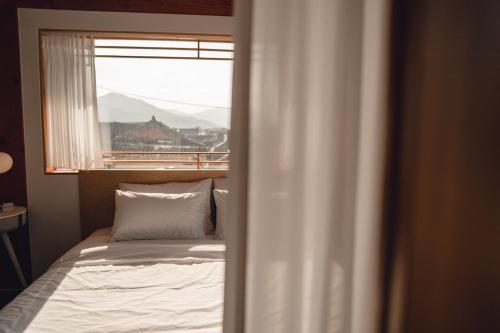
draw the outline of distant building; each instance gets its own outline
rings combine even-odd
[[[185,129],[178,129],[172,128],[159,121],[153,115],[152,119],[146,122],[126,123],[117,122],[101,123],[101,132],[102,142],[104,150],[119,151],[157,152],[179,152],[200,151],[204,152],[213,151],[220,151],[225,147],[227,151],[227,129],[202,129],[198,127]]]
[[[184,135],[198,135],[203,130],[199,127],[196,127],[192,128],[186,128],[178,129],[179,132]]]

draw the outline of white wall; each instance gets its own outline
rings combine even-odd
[[[25,9],[18,9],[18,15],[22,87],[22,94],[26,159],[28,202],[33,276],[36,277],[43,273],[52,262],[80,240],[78,189],[78,177],[73,175],[44,175],[39,71],[38,28],[110,31],[213,33],[232,34],[232,17],[126,13]]]

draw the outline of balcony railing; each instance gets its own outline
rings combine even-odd
[[[208,169],[227,169],[229,165],[229,151],[225,152],[143,152],[136,151],[132,152],[124,151],[107,151],[102,153],[104,166],[107,168],[129,168],[134,166],[153,167],[164,167],[184,169],[195,169],[199,170]]]

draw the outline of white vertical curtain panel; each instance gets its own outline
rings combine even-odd
[[[94,46],[93,39],[83,34],[69,33],[44,33],[41,40],[42,44],[44,90],[45,102],[46,154],[46,165],[58,169],[74,169],[78,170],[102,167],[100,136],[98,117],[95,75]]]
[[[367,48],[364,36],[373,29],[375,37],[385,36],[385,21],[369,18],[374,14],[384,18],[386,7],[359,0],[243,0],[236,6],[250,6],[252,11],[238,11],[237,22],[248,22],[246,15],[251,15],[251,37],[236,42],[251,44],[249,65],[250,69],[249,108],[233,109],[235,120],[246,117],[238,112],[249,112],[249,145],[231,146],[232,151],[248,149],[248,193],[246,229],[246,259],[244,317],[244,332],[274,333],[375,332],[377,327],[379,274],[378,231],[380,225],[380,211],[375,208],[382,205],[383,145],[383,128],[366,119],[383,119],[385,110],[377,94],[385,94],[380,88],[375,96],[363,90],[383,86],[383,72],[372,70],[383,62],[364,61],[372,57],[379,59],[384,55],[383,47]],[[242,179],[232,179],[231,189],[241,188]],[[359,155],[368,148],[375,148],[374,154]],[[367,293],[366,299],[356,291],[361,290]],[[366,263],[365,258],[372,258],[374,262]],[[375,26],[366,28],[367,21]],[[359,193],[369,191],[368,197]],[[358,244],[366,241],[369,247]],[[380,5],[386,2],[374,0]]]

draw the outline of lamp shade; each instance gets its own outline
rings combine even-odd
[[[4,173],[10,170],[13,164],[13,161],[10,155],[6,153],[2,152],[0,152],[0,173]]]

